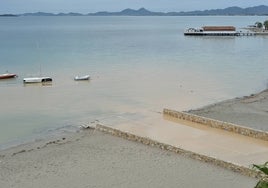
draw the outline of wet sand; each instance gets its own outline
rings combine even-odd
[[[223,188],[230,187],[237,188],[244,187],[252,188],[256,184],[257,180],[208,164],[198,161],[186,158],[185,157],[174,153],[116,137],[94,130],[84,130],[80,132],[69,134],[63,137],[35,142],[9,149],[0,152],[0,186],[7,188],[11,187],[26,188],[37,187],[41,188],[54,187],[60,188],[73,187],[79,188],[100,187],[186,187],[214,187]]]
[[[268,121],[268,89],[257,94],[253,94],[249,96],[245,96],[241,98],[237,98],[228,100],[218,103],[203,107],[203,108],[187,111],[190,113],[210,118],[228,122],[237,124],[256,129],[261,130],[268,131],[268,127],[267,123]]]
[[[252,188],[258,180],[247,177],[216,166],[191,159],[185,157],[174,153],[116,137],[94,130],[89,130],[82,130],[76,133],[72,133],[48,140],[41,140],[5,150],[0,151],[0,186],[7,188],[12,187],[25,188],[38,187],[42,188],[53,187],[74,187],[78,188],[97,187],[201,187],[216,187],[220,188],[231,187],[247,187]],[[266,90],[259,94],[228,100],[199,109],[189,111],[192,113],[212,118],[239,124],[257,129],[268,130],[265,122],[268,122],[268,91]]]

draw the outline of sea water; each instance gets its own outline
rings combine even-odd
[[[202,37],[184,36],[183,31],[189,27],[200,27],[206,25],[233,25],[239,30],[258,21],[263,22],[267,17],[247,16],[157,17],[92,17],[85,16],[77,17],[25,17],[0,17],[0,73],[9,72],[18,74],[18,78],[9,80],[0,80],[0,148],[32,138],[60,129],[68,129],[103,118],[115,116],[127,117],[131,114],[135,116],[145,116],[150,112],[161,112],[165,107],[177,110],[188,110],[223,100],[250,94],[263,90],[267,87],[268,71],[268,36],[232,37]],[[53,77],[53,84],[48,86],[34,85],[23,85],[23,78],[40,75]],[[91,75],[91,81],[77,82],[73,80],[75,75]]]

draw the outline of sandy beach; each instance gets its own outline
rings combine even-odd
[[[256,184],[257,179],[250,178],[213,165],[194,160],[174,153],[127,140],[97,131],[93,129],[81,129],[80,131],[63,135],[45,140],[41,140],[0,151],[0,186],[7,188],[12,187],[25,188],[38,187],[42,188],[53,187],[61,188],[70,187],[82,188],[97,187],[205,187],[216,187],[220,188],[231,187],[246,187],[251,188]],[[268,91],[266,90],[257,94],[229,100],[207,106],[201,109],[193,110],[188,112],[220,120],[231,122],[258,129],[267,130],[266,123],[268,120],[267,112],[268,98]]]
[[[0,152],[0,183],[1,187],[9,188],[11,187],[26,188],[37,187],[42,188],[55,187],[59,188],[74,187],[78,188],[101,187],[203,187],[216,187],[220,188],[231,187],[246,187],[251,188],[256,184],[257,180],[252,178],[246,177],[228,170],[198,161],[186,158],[183,156],[157,148],[146,146],[140,143],[133,142],[116,137],[94,130],[83,130],[83,131],[71,134],[50,140],[44,140],[8,149]]]
[[[210,118],[228,122],[237,124],[252,128],[261,130],[268,131],[268,125],[267,127],[268,117],[268,90],[265,90],[256,94],[252,94],[249,96],[245,96],[241,98],[237,98],[228,100],[218,103],[203,107],[203,108],[187,111],[190,113]]]

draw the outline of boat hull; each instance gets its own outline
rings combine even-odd
[[[84,75],[86,76],[75,76],[74,79],[75,81],[79,81],[88,80],[90,79],[90,76],[88,75]]]
[[[17,75],[16,74],[6,73],[5,74],[1,74],[0,77],[0,79],[8,79],[17,77]]]
[[[31,84],[29,83],[39,83],[52,82],[52,78],[50,77],[34,77],[30,78],[25,78],[24,77],[23,82],[27,84],[27,83]]]

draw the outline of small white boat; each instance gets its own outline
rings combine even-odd
[[[90,78],[90,76],[89,75],[86,75],[82,76],[75,76],[74,79],[76,81],[89,80]]]
[[[29,78],[24,78],[23,81],[25,83],[41,83],[48,82],[52,82],[52,78],[50,77],[31,77]]]

